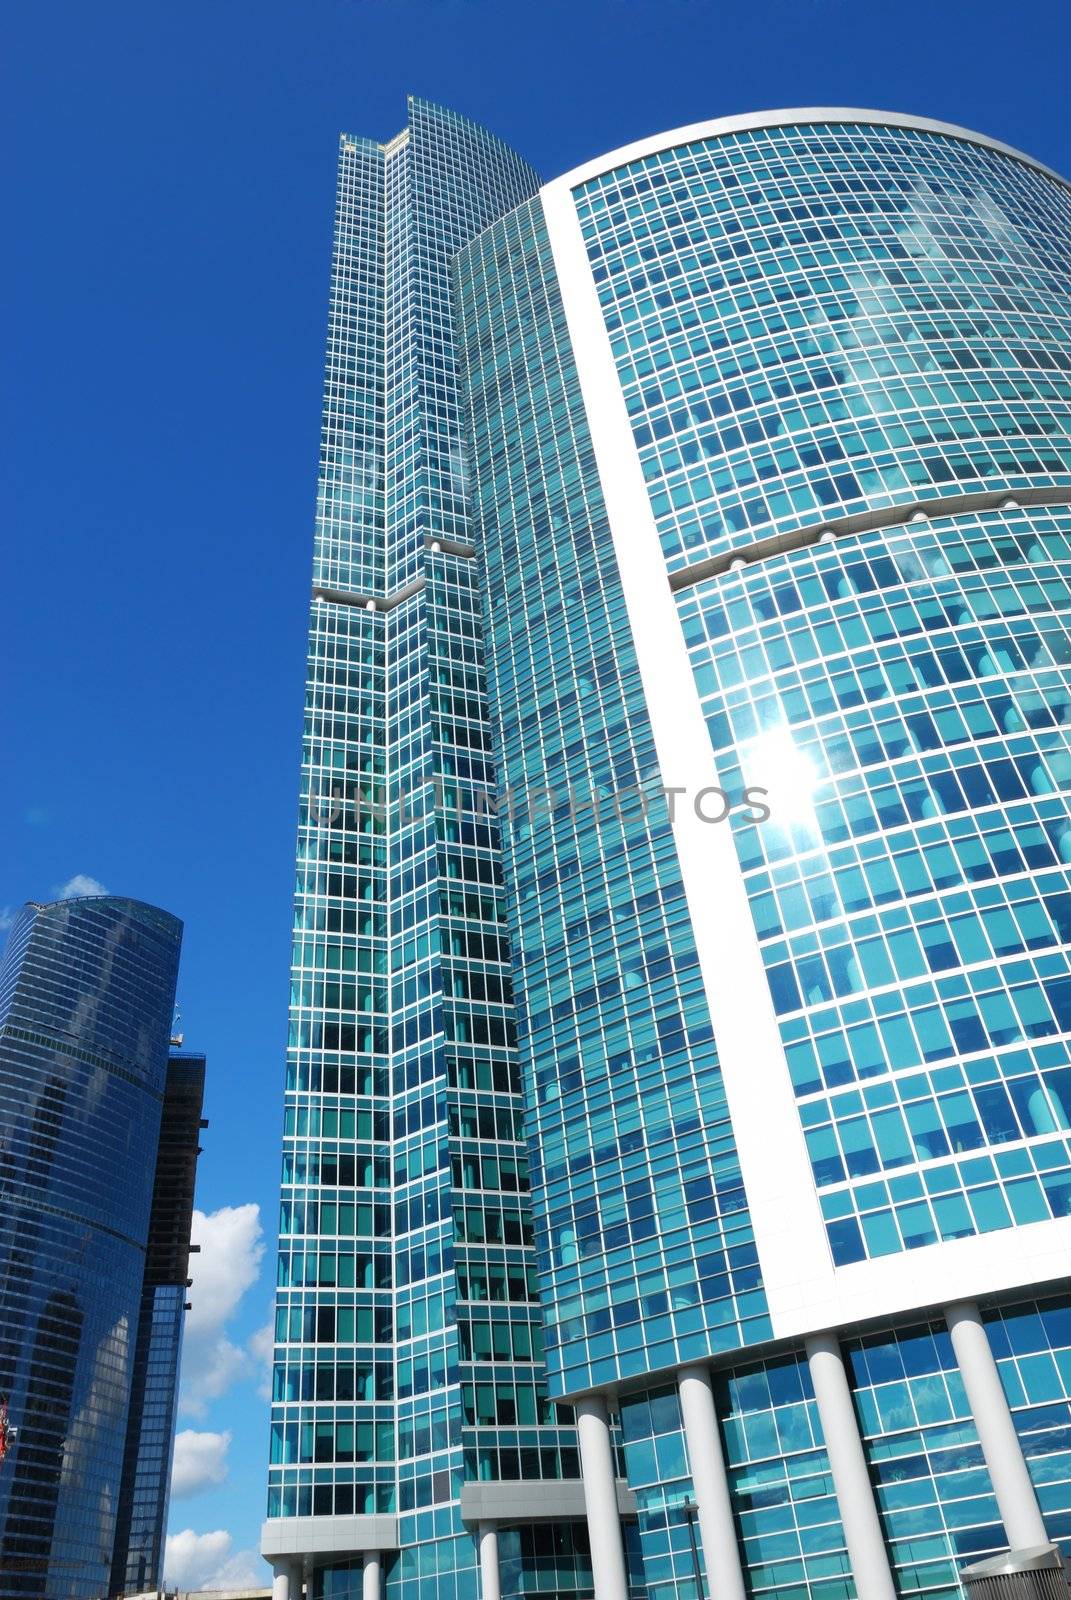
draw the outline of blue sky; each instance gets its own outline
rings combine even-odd
[[[303,662],[336,144],[340,128],[385,140],[403,126],[407,90],[448,104],[493,128],[548,176],[641,135],[707,117],[778,105],[853,104],[921,113],[977,127],[1071,172],[1066,76],[1071,15],[1065,0],[748,0],[260,0],[57,2],[10,13],[0,83],[7,198],[3,274],[9,318],[0,526],[4,527],[1,734],[9,774],[0,797],[0,908],[51,896],[78,874],[176,911],[187,923],[180,997],[187,1042],[209,1053],[208,1130],[199,1181],[203,1253],[197,1268],[169,1576],[190,1583],[250,1571],[263,1507],[266,1430],[261,1331],[270,1312]]]

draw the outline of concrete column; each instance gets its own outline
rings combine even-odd
[[[945,1317],[1010,1548],[1018,1549],[1050,1542],[978,1306],[965,1301],[945,1308]]]
[[[627,1585],[623,1546],[617,1503],[616,1477],[606,1403],[601,1395],[583,1398],[576,1405],[577,1431],[591,1552],[595,1600],[627,1600]]]
[[[701,1534],[708,1593],[720,1600],[747,1600],[729,1488],[709,1373],[703,1365],[690,1365],[678,1371],[679,1396]]]
[[[808,1336],[805,1342],[807,1356],[857,1592],[859,1600],[897,1600],[895,1589],[841,1350],[834,1334],[826,1332]]]
[[[302,1600],[303,1584],[303,1561],[289,1558],[273,1565],[272,1600]]]
[[[366,1551],[363,1555],[362,1580],[362,1592],[363,1600],[380,1600],[381,1586],[381,1566],[380,1553],[376,1551]]]
[[[490,1521],[481,1521],[479,1525],[479,1549],[481,1580],[481,1600],[501,1600],[501,1590],[497,1523]]]

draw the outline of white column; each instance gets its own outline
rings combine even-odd
[[[741,1568],[740,1555],[709,1372],[702,1364],[681,1368],[678,1374],[679,1396],[699,1522],[709,1595],[720,1600],[746,1600],[747,1593]]]
[[[302,1600],[303,1580],[303,1562],[299,1559],[288,1558],[273,1565],[272,1600]]]
[[[832,1332],[809,1335],[805,1342],[811,1376],[859,1600],[896,1600],[896,1593],[854,1409],[851,1392],[838,1341]]]
[[[1017,1549],[1048,1543],[1048,1536],[985,1328],[977,1305],[966,1301],[946,1308],[945,1317],[1010,1548]]]
[[[481,1600],[501,1600],[501,1590],[497,1523],[490,1521],[481,1521],[479,1525],[479,1549],[481,1580]]]
[[[362,1582],[362,1592],[363,1600],[380,1600],[381,1584],[381,1570],[380,1553],[376,1551],[366,1551],[363,1555]]]
[[[594,1395],[580,1400],[576,1406],[577,1431],[591,1553],[595,1600],[627,1600],[627,1586],[623,1547],[617,1503],[616,1477],[610,1436],[607,1406],[602,1396]]]

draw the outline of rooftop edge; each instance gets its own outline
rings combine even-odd
[[[953,138],[995,151],[1025,164],[1068,187],[1071,181],[1027,154],[1003,142],[951,123],[902,113],[843,107],[807,107],[760,111],[698,122],[638,140],[581,164],[544,185],[540,193],[560,188],[573,189],[609,171],[670,148],[712,138],[761,129],[834,123],[855,124],[911,129]]]

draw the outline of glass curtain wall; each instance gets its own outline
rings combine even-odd
[[[536,1283],[501,866],[482,657],[482,629],[459,417],[449,264],[460,246],[535,190],[536,175],[498,140],[451,112],[411,99],[408,129],[385,146],[344,136],[341,140],[303,757],[290,1048],[288,1063],[268,1517],[396,1514],[400,1551],[385,1555],[386,1590],[461,1600],[477,1593],[476,1546],[458,1511],[461,1481],[578,1476],[572,1417],[548,1401]],[[533,1533],[503,1566],[504,1593],[530,1582],[545,1584],[549,1556]],[[584,1528],[557,1530],[561,1546],[561,1591],[591,1588]],[[320,1567],[313,1580],[317,1599],[361,1593],[360,1552]]]

